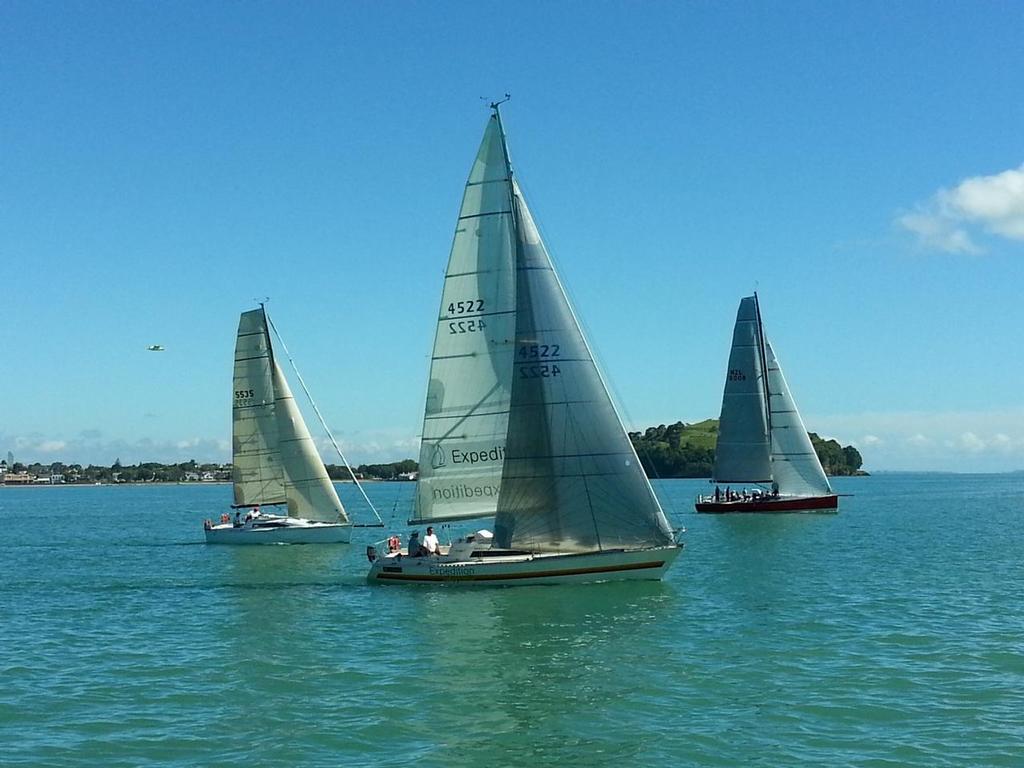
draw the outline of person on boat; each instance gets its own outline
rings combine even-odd
[[[425,554],[436,556],[440,554],[439,547],[439,541],[432,526],[428,526],[426,535],[423,541],[423,546],[425,550]]]
[[[776,499],[779,495],[779,486],[777,482],[773,480],[772,485],[772,496]]]
[[[393,535],[388,538],[387,542],[388,548],[388,552],[391,553],[398,552],[400,549],[400,539],[398,535]]]
[[[714,500],[715,502],[719,502],[721,497],[721,493],[719,488],[716,484],[716,486],[714,494]]]
[[[234,517],[233,527],[237,528],[243,526],[240,517],[240,511],[236,511],[235,518]]]
[[[410,535],[407,547],[407,555],[410,557],[420,557],[423,548],[420,541],[418,529]]]

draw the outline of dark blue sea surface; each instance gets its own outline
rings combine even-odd
[[[385,536],[380,529],[357,529],[352,545],[217,547],[204,545],[201,522],[227,510],[231,489],[221,485],[0,488],[0,764],[7,766],[575,766],[1022,766],[1024,758],[1024,475],[890,475],[836,480],[842,499],[839,515],[705,516],[692,513],[692,496],[708,487],[703,481],[661,481],[656,484],[673,524],[686,527],[685,550],[664,582],[531,587],[367,586],[365,545]],[[367,486],[386,518],[403,530],[414,486],[382,483]],[[353,514],[367,520],[352,485],[340,491]]]

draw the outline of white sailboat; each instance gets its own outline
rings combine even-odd
[[[241,313],[235,349],[233,404],[233,458],[234,516],[224,513],[218,525],[206,520],[204,527],[207,544],[346,543],[350,541],[352,526],[326,470],[275,356],[267,314],[261,303],[261,308]],[[268,507],[285,507],[287,514],[269,514],[263,510]]]
[[[811,442],[771,344],[764,335],[757,293],[742,299],[738,310],[723,399],[712,482],[716,484],[716,494],[698,497],[695,508],[699,512],[767,512],[832,511],[837,509],[838,498],[831,487]],[[746,484],[762,486],[749,490],[732,489],[732,484]]]
[[[516,584],[661,578],[681,550],[616,412],[511,169],[499,109],[495,104],[466,186],[444,284],[426,400],[414,525],[494,517],[494,534],[484,531],[460,539],[438,555],[417,557],[399,549],[379,557],[371,548],[369,580],[375,583],[450,582],[465,584]]]

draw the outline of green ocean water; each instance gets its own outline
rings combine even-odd
[[[970,476],[897,474],[838,480],[838,490],[851,493],[836,516],[697,516],[690,503],[703,481],[663,481],[656,484],[674,524],[686,526],[686,549],[664,582],[535,587],[367,586],[365,544],[384,536],[378,529],[358,530],[351,546],[209,547],[202,543],[201,521],[227,509],[227,486],[0,488],[0,764],[7,766],[438,766],[993,766],[1024,766],[1024,475]],[[368,489],[387,515],[404,522],[412,484],[375,484]],[[352,487],[342,486],[343,500],[359,514]]]

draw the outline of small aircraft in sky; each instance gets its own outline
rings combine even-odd
[[[156,344],[147,346],[147,351],[151,351],[158,352],[166,350],[163,345]]]

